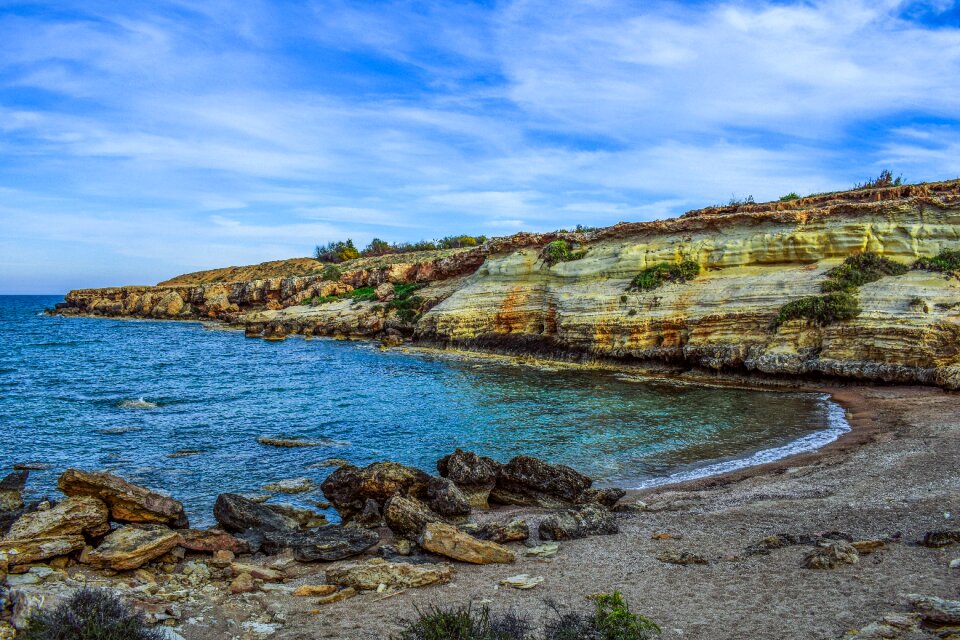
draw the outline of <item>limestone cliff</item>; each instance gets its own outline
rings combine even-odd
[[[586,233],[523,234],[493,240],[479,248],[445,256],[417,256],[415,260],[346,271],[336,283],[317,275],[181,287],[128,288],[71,291],[63,309],[68,312],[172,318],[214,318],[246,327],[248,335],[280,336],[290,333],[325,335],[406,335],[424,344],[549,352],[777,375],[825,375],[859,379],[925,383],[960,389],[960,283],[955,274],[913,270],[863,285],[857,292],[861,314],[853,319],[822,325],[799,319],[772,326],[779,310],[787,302],[819,293],[826,273],[851,254],[868,251],[907,265],[942,251],[960,249],[960,181],[942,183],[857,191],[777,203],[705,209],[666,221],[622,224]],[[685,259],[700,264],[700,275],[689,282],[669,282],[652,290],[631,289],[630,282],[640,271],[660,263],[676,264]],[[351,289],[384,284],[419,283],[417,315],[399,313],[403,305],[390,306],[390,287],[377,289],[378,300],[350,298]],[[577,260],[546,261],[544,246],[559,238],[584,253]]]

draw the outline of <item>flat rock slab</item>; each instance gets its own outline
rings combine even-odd
[[[87,472],[75,469],[68,469],[59,477],[58,486],[66,496],[91,496],[100,499],[108,506],[112,520],[123,522],[164,524],[177,528],[188,528],[188,522],[182,504],[173,498],[130,483],[116,475],[103,472]]]
[[[515,554],[509,549],[500,544],[488,541],[479,540],[459,530],[453,526],[442,523],[428,523],[425,528],[420,540],[421,547],[431,552],[464,562],[476,564],[511,563],[515,561]]]
[[[13,523],[6,537],[12,539],[27,539],[39,537],[50,537],[86,534],[95,537],[109,533],[108,509],[105,503],[97,498],[89,496],[76,496],[67,498],[50,509],[26,513]]]
[[[334,561],[358,555],[379,542],[380,537],[377,532],[357,527],[348,527],[337,525],[330,525],[313,530],[303,531],[264,531],[263,550],[270,554],[280,553],[284,549],[291,549],[296,560],[301,562]]]
[[[146,563],[167,553],[180,544],[181,538],[177,532],[162,526],[124,526],[108,535],[99,546],[86,556],[86,561],[94,566],[116,570],[129,570],[136,569]]]
[[[82,535],[68,535],[70,536],[41,537],[24,540],[6,540],[0,541],[0,553],[6,553],[9,566],[29,564],[69,554],[84,549],[85,541]]]
[[[414,588],[437,584],[445,584],[451,580],[455,571],[450,564],[417,564],[388,562],[382,559],[372,559],[366,562],[346,565],[326,570],[326,579],[328,583],[363,590],[375,590],[381,585],[398,588]]]

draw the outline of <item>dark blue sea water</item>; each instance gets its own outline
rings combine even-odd
[[[503,460],[522,453],[569,465],[607,483],[634,487],[756,463],[826,444],[847,428],[841,410],[821,395],[766,392],[639,382],[603,372],[565,369],[548,370],[496,361],[385,351],[369,343],[292,339],[277,343],[244,338],[242,334],[191,323],[48,317],[40,313],[61,299],[47,296],[0,296],[0,470],[17,463],[40,462],[52,465],[50,470],[31,473],[30,495],[55,494],[56,475],[69,466],[110,470],[183,499],[193,522],[210,523],[213,499],[221,492],[256,492],[267,482],[304,475],[320,482],[331,470],[307,468],[311,464],[335,456],[359,465],[386,459],[412,464],[434,473],[436,459],[459,446]],[[260,434],[327,441],[322,447],[282,449],[257,444]],[[167,457],[182,448],[202,451],[190,457]]]

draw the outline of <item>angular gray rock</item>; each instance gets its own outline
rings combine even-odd
[[[234,533],[242,533],[250,529],[259,530],[288,530],[298,528],[298,523],[290,518],[286,517],[263,505],[257,503],[237,494],[219,494],[216,500],[213,509],[214,516],[217,521],[226,531]]]
[[[566,540],[587,537],[593,535],[607,535],[616,534],[619,530],[613,514],[603,506],[595,504],[588,504],[551,515],[541,521],[538,531],[541,539],[548,540]]]
[[[303,562],[326,561],[335,561],[360,554],[379,542],[379,534],[375,531],[353,526],[330,525],[316,529],[307,531],[271,530],[263,532],[263,550],[269,554],[276,554],[285,549],[291,549],[296,560]]]
[[[488,457],[480,456],[471,452],[464,451],[458,448],[452,453],[437,461],[437,470],[441,476],[450,480],[461,490],[473,507],[484,509],[488,508],[488,500],[490,492],[496,484],[497,473],[502,465]]]
[[[592,484],[592,479],[567,466],[550,464],[536,458],[525,456],[517,456],[501,467],[498,472],[495,486],[490,495],[490,500],[502,504],[539,506],[546,508],[558,508],[575,504],[578,499]]]
[[[454,517],[470,515],[471,505],[464,493],[450,479],[442,478],[431,478],[426,487],[426,504],[435,512],[446,517]]]

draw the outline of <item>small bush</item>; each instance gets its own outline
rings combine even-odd
[[[338,267],[332,264],[326,266],[321,272],[321,278],[326,281],[331,281],[338,282],[341,278],[343,274],[342,270]]]
[[[817,325],[822,326],[836,322],[855,318],[861,313],[856,295],[845,291],[839,291],[823,295],[801,298],[788,303],[782,306],[774,323],[775,328],[790,320],[799,319],[805,319]]]
[[[615,592],[608,594],[602,594],[596,597],[595,626],[603,640],[645,640],[659,634],[661,630],[659,626],[651,620],[643,616],[631,612],[628,605],[620,592]]]
[[[418,616],[416,620],[408,621],[404,630],[398,635],[392,636],[393,640],[524,640],[531,625],[523,618],[513,613],[497,616],[492,615],[490,609],[485,606],[474,608],[469,605],[465,607],[456,607],[444,608],[432,606],[426,611],[417,610]]]
[[[801,196],[795,192],[791,192],[779,198],[779,202],[786,202],[795,200],[800,199]]]
[[[104,590],[80,589],[68,600],[56,608],[39,612],[30,619],[28,627],[16,636],[21,640],[163,640],[166,636],[159,630],[146,626],[142,616],[127,606],[111,592]]]
[[[351,299],[357,302],[362,301],[372,301],[377,299],[374,287],[359,287],[343,295],[343,297]]]
[[[728,206],[739,206],[750,205],[755,204],[754,196],[750,195],[745,198],[738,198],[734,195],[732,195],[727,205]]]
[[[573,251],[567,241],[562,239],[558,239],[547,244],[543,251],[543,258],[548,264],[552,265],[563,262],[581,259],[586,254],[586,250]]]
[[[630,288],[645,291],[655,290],[667,282],[677,282],[684,283],[697,277],[700,272],[700,264],[691,260],[685,260],[678,264],[660,263],[644,269],[631,281]]]
[[[877,281],[884,277],[902,275],[910,271],[907,266],[880,256],[872,252],[864,252],[847,257],[842,264],[826,273],[827,280],[823,283],[821,290],[825,293],[844,291],[851,292],[865,284]]]
[[[878,177],[855,185],[854,189],[885,188],[883,187],[899,186],[905,183],[901,175],[894,178],[890,170],[884,169]]]
[[[960,250],[943,250],[936,256],[932,258],[921,258],[914,263],[913,268],[923,270],[937,272],[951,272],[960,271]]]
[[[321,262],[338,263],[353,259],[360,257],[360,253],[356,248],[352,240],[350,239],[344,241],[332,241],[324,245],[319,245],[315,247],[314,254],[314,258]]]

